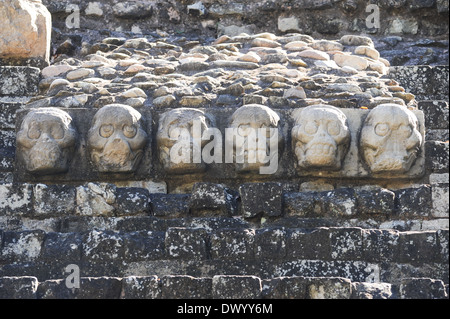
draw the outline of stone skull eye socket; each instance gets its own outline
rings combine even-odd
[[[399,134],[403,137],[406,138],[410,137],[413,131],[413,130],[410,125],[401,125],[398,129]]]
[[[252,129],[250,124],[240,124],[238,128],[238,134],[243,137],[248,137],[246,136],[250,135]]]
[[[334,121],[328,123],[327,130],[330,135],[333,136],[339,135],[340,131],[340,126],[338,122]]]
[[[53,125],[50,130],[50,132],[51,136],[55,139],[60,139],[64,138],[64,130],[62,126],[58,124],[57,125]]]
[[[41,133],[39,126],[35,123],[32,123],[30,126],[27,134],[30,139],[38,139],[40,137]]]
[[[375,126],[375,133],[379,136],[383,137],[387,135],[390,131],[390,126],[386,123],[380,123]]]
[[[113,125],[109,124],[106,124],[101,126],[99,132],[100,136],[105,137],[103,138],[107,138],[109,137],[113,134],[114,130],[114,129]]]
[[[318,127],[315,122],[310,121],[305,125],[304,130],[305,132],[310,135],[313,135],[317,133]]]
[[[131,125],[124,125],[123,130],[124,135],[128,138],[132,138],[137,135],[137,130],[135,126]]]

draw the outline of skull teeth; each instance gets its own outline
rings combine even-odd
[[[329,156],[333,154],[335,149],[333,145],[329,144],[325,144],[319,143],[320,144],[315,144],[308,148],[308,153],[311,155],[318,156],[322,155],[323,156]]]

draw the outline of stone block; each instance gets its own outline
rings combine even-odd
[[[15,115],[16,111],[21,108],[21,103],[9,102],[0,102],[0,129],[14,129],[15,127],[16,116]]]
[[[352,284],[352,294],[351,299],[393,299],[392,285],[388,283],[371,283],[357,282]]]
[[[442,260],[447,263],[449,262],[449,230],[447,229],[441,229],[437,231],[438,242],[439,246],[439,252]]]
[[[161,298],[161,294],[160,279],[156,276],[129,276],[122,279],[122,291],[120,297],[122,299],[157,299]]]
[[[124,257],[127,262],[131,262],[144,260],[150,260],[163,259],[165,255],[164,244],[164,232],[156,231],[140,231],[123,234],[122,236],[125,249],[125,257]]]
[[[10,263],[31,262],[36,260],[40,257],[43,242],[45,236],[45,232],[41,230],[30,230],[26,231],[12,232],[14,231],[3,232],[3,245],[0,256],[0,260],[6,263]]]
[[[413,231],[403,232],[399,234],[399,245],[394,259],[400,262],[413,264],[418,263],[428,263],[435,262],[440,260],[440,254],[436,231],[423,231],[419,232]]]
[[[385,215],[390,216],[394,213],[395,205],[395,193],[387,189],[376,187],[364,187],[355,189],[356,202],[357,208],[358,213],[364,215]]]
[[[69,289],[67,288],[65,279],[53,280],[48,280],[40,283],[36,293],[39,299],[119,299],[122,287],[122,278],[118,278],[105,276],[96,278],[90,277],[80,277],[80,288]]]
[[[40,69],[32,67],[12,66],[0,66],[0,96],[32,96],[38,93],[38,86],[40,79]]]
[[[108,230],[98,230],[94,229],[84,234],[82,240],[82,253],[81,260],[84,261],[89,262],[93,265],[97,264],[100,265],[106,265],[110,263],[114,260],[123,260],[125,257],[125,251],[124,238],[118,233]]]
[[[79,233],[61,233],[51,232],[46,234],[42,247],[40,259],[46,263],[53,266],[57,265],[61,267],[61,274],[66,266],[70,264],[76,264],[80,262],[81,256],[82,235]]]
[[[437,173],[449,173],[449,143],[442,142],[438,141],[428,141],[425,143],[426,153],[426,167],[430,172]]]
[[[255,236],[255,257],[262,260],[269,259],[283,259],[286,255],[287,250],[287,246],[286,231],[281,228],[273,229],[267,228],[269,229],[257,229]]]
[[[320,208],[320,215],[328,217],[348,217],[353,216],[357,214],[357,202],[354,189],[348,188],[341,188],[331,191],[321,192],[317,192],[316,203]]]
[[[396,252],[399,246],[399,235],[398,231],[390,230],[367,229],[362,232],[363,247],[362,252],[362,259],[369,262],[388,262],[394,260],[396,257]]]
[[[399,299],[444,299],[448,298],[446,292],[445,286],[442,280],[435,280],[428,278],[407,278],[402,280],[399,286]]]
[[[161,295],[163,299],[211,299],[212,293],[213,279],[209,278],[196,278],[189,276],[173,275],[168,276],[164,276],[161,280],[161,289],[162,293]]]
[[[352,291],[351,281],[349,279],[339,278],[311,278],[307,288],[307,299],[350,299]]]
[[[445,184],[432,184],[432,193],[431,195],[432,199],[432,205],[431,216],[438,218],[449,218],[449,184],[447,183]]]
[[[118,216],[126,215],[147,215],[150,210],[150,194],[148,190],[143,188],[131,187],[124,188],[116,188],[116,205],[117,209],[116,211]]]
[[[267,279],[262,281],[263,290],[262,295],[264,299],[306,299],[307,293],[307,288],[309,281],[307,278],[301,277],[277,277],[279,278]]]
[[[195,216],[216,215],[231,216],[235,215],[237,209],[236,198],[236,194],[223,185],[210,183],[195,183],[193,189],[189,204],[191,213]]]
[[[431,211],[432,205],[432,188],[428,185],[423,185],[416,188],[408,188],[397,190],[395,191],[396,195],[396,201],[397,211],[400,216],[411,217],[428,217]]]
[[[73,214],[75,211],[75,200],[76,194],[75,187],[63,185],[55,185],[35,184],[33,190],[33,201],[34,215],[48,218],[49,217],[59,217]]]
[[[165,240],[165,246],[166,254],[169,258],[178,259],[203,260],[207,258],[208,252],[207,244],[208,242],[208,234],[205,229],[195,228],[172,227],[167,230]]]
[[[420,101],[418,104],[418,108],[424,112],[425,118],[425,124],[428,129],[449,129],[449,106],[447,101]]]
[[[220,229],[211,234],[211,258],[216,259],[249,260],[254,258],[254,251],[255,231],[250,229]]]
[[[38,288],[38,281],[36,277],[26,276],[22,276],[20,277],[0,277],[0,299],[36,299],[36,292]]]
[[[317,228],[312,230],[303,230],[299,229],[290,231],[290,232],[287,238],[287,259],[298,259],[321,260],[330,260],[331,256],[330,231],[328,228]]]
[[[0,184],[0,214],[5,215],[27,215],[32,209],[32,186],[27,184]]]
[[[320,205],[316,204],[316,192],[292,192],[284,194],[284,211],[287,216],[292,216],[309,217],[318,216],[321,211]]]
[[[50,13],[44,5],[40,1],[18,0],[14,0],[3,3],[0,9],[0,20],[4,21],[2,29],[0,31],[0,59],[13,60],[20,60],[34,58],[42,59],[48,63],[50,56],[51,29],[52,25],[52,18]]]
[[[277,217],[282,215],[283,211],[283,192],[282,185],[278,183],[247,183],[240,186],[239,190],[241,201],[241,206],[242,216],[245,218],[250,218],[258,216],[271,217]]]
[[[362,233],[362,229],[358,228],[330,228],[331,258],[335,260],[360,260],[362,256],[363,240]]]
[[[244,276],[222,275],[217,275],[212,278],[212,297],[215,299],[257,299],[261,298],[262,288],[262,283],[260,278],[253,276]]]
[[[103,183],[98,184],[94,183],[89,183],[84,186],[80,186],[76,188],[76,212],[78,215],[93,216],[113,216],[115,212],[116,194],[116,189],[115,185],[111,184]]]
[[[190,194],[150,194],[150,201],[151,213],[153,216],[164,217],[171,217],[175,218],[184,217],[188,216],[189,212],[189,206]]]

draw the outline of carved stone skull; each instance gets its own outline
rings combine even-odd
[[[229,127],[235,129],[236,139],[232,135],[226,134],[226,142],[228,145],[228,149],[234,149],[233,157],[237,171],[259,171],[260,167],[269,161],[268,157],[271,155],[271,138],[275,133],[273,129],[277,131],[278,137],[276,146],[277,150],[272,150],[272,154],[278,151],[278,145],[282,145],[282,135],[279,126],[280,116],[267,106],[256,104],[249,104],[241,107],[233,113]],[[262,136],[263,140],[259,141]],[[238,160],[240,155],[241,160]]]
[[[202,133],[211,126],[211,121],[202,110],[187,108],[179,108],[168,111],[161,115],[157,135],[157,142],[159,153],[159,158],[165,169],[168,173],[177,174],[200,172],[204,171],[206,167],[201,158],[202,147],[208,142],[202,140]]]
[[[381,104],[371,110],[364,122],[361,132],[360,143],[361,154],[368,165],[372,173],[390,172],[391,173],[404,173],[410,170],[417,157],[418,152],[423,142],[423,138],[419,130],[419,122],[415,114],[403,106],[395,104]]]
[[[100,172],[127,173],[135,171],[143,156],[147,135],[142,126],[142,117],[140,113],[130,106],[118,104],[113,104],[102,107],[94,116],[93,123],[88,133],[88,148],[92,161]]]
[[[343,160],[348,150],[350,142],[350,132],[347,123],[347,119],[344,113],[335,107],[326,105],[313,105],[305,108],[296,114],[295,121],[295,125],[292,130],[292,134],[293,144],[297,158],[299,167],[304,168],[318,168],[330,170],[340,170]]]
[[[24,118],[17,136],[17,142],[18,154],[24,163],[27,171],[34,174],[53,174],[66,172],[69,168],[69,162],[73,155],[77,137],[77,133],[75,128],[72,124],[72,117],[66,112],[56,108],[40,108],[29,112]]]

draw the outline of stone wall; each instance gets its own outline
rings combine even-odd
[[[290,30],[211,38],[222,26],[209,29],[198,21],[214,20],[231,26],[239,22],[249,32],[266,26],[254,20],[265,9],[269,21],[295,24],[295,19],[282,20],[278,10],[288,11],[285,2],[153,2],[151,7],[132,1],[108,6],[103,2],[79,2],[85,28],[79,35],[69,34],[72,40],[80,39],[78,49],[57,53],[49,67],[0,66],[0,298],[163,298],[243,298],[436,299],[448,298],[448,172],[448,66],[392,66],[376,48],[377,38],[308,32],[294,33]],[[194,127],[194,119],[200,119],[201,127],[214,127],[223,135],[229,126],[254,125],[280,133],[278,169],[274,174],[260,174],[261,165],[190,163],[167,163],[165,159],[178,137],[175,128]],[[443,1],[414,1],[407,7],[384,2],[379,7],[392,9],[405,19],[445,11]],[[329,16],[338,5],[337,22],[343,14],[363,14],[355,1],[353,9],[349,1],[305,1],[306,11]],[[54,18],[55,43],[65,37],[65,2],[46,1]],[[319,142],[307,147],[301,136],[311,129],[311,123],[333,122]],[[387,122],[397,138],[382,142],[382,147],[373,156],[369,128],[384,136]],[[302,149],[324,144],[323,138],[337,136],[335,151],[320,150],[321,156],[306,156]],[[377,167],[372,160],[387,151],[393,159],[400,150],[409,156]],[[188,18],[185,28],[202,30],[201,36],[163,33],[183,24]],[[110,31],[93,31],[104,16]],[[153,31],[145,34],[129,33],[133,25]],[[417,28],[417,35],[438,36],[429,29]],[[300,19],[304,11],[288,9]],[[238,18],[250,9],[247,21]],[[80,288],[72,286],[67,278],[73,278]],[[105,143],[117,130],[122,134]],[[159,22],[160,32],[150,25]],[[77,41],[61,46],[67,49]],[[78,277],[69,276],[78,269]]]
[[[285,0],[277,1],[270,0],[264,1],[193,1],[178,0],[168,1],[121,1],[113,0],[93,1],[67,0],[63,1],[43,0],[53,17],[53,54],[68,53],[72,55],[81,50],[84,43],[92,43],[108,36],[128,36],[142,34],[149,34],[163,36],[168,33],[183,36],[189,39],[203,41],[225,34],[233,36],[243,33],[252,34],[267,32],[282,34],[297,32],[310,35],[317,39],[326,38],[337,38],[346,34],[366,34],[373,38],[377,49],[394,65],[430,65],[448,64],[448,1],[435,0],[427,1],[387,1],[337,0],[312,1],[308,0],[296,1]],[[373,27],[373,14],[379,14],[380,24]],[[368,7],[369,3],[378,7]]]

